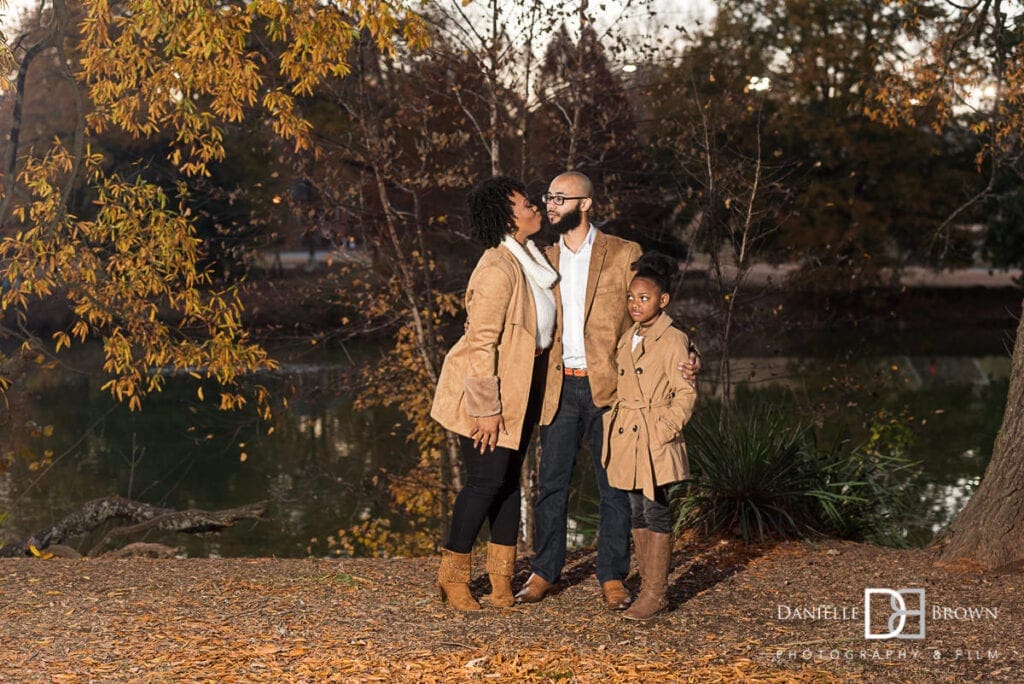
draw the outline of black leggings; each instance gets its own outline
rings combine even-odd
[[[460,435],[459,440],[468,477],[465,485],[456,498],[453,511],[451,527],[446,548],[457,553],[469,553],[486,518],[489,522],[491,541],[496,544],[515,545],[518,537],[521,503],[519,475],[525,454],[525,447],[515,451],[498,446],[493,453],[488,451],[481,455],[479,449],[474,447],[472,439]]]
[[[500,447],[482,454],[473,445],[473,440],[464,436],[458,437],[467,474],[467,481],[455,500],[450,531],[444,548],[457,553],[470,553],[485,519],[489,521],[491,542],[511,546],[517,543],[521,511],[520,472],[540,410],[543,397],[543,376],[547,354],[537,358],[534,368],[529,400],[518,450]]]
[[[646,528],[654,532],[663,533],[669,533],[673,530],[668,497],[668,485],[656,486],[654,500],[646,498],[641,490],[630,491],[629,495],[632,513],[631,525],[633,529]]]

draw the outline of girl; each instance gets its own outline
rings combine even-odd
[[[455,501],[448,538],[443,547],[438,579],[441,596],[459,611],[481,610],[470,591],[471,551],[485,519],[490,525],[490,541],[487,547],[487,569],[492,586],[491,605],[510,608],[514,603],[511,587],[520,517],[520,472],[529,439],[540,412],[547,349],[551,346],[556,313],[553,287],[558,275],[529,238],[541,229],[541,216],[520,182],[507,177],[495,177],[479,183],[469,195],[470,222],[475,236],[487,248],[470,277],[465,299],[469,322],[463,336],[446,355],[430,415],[443,426],[458,434],[468,479]]]
[[[671,556],[671,522],[667,494],[669,485],[689,477],[685,445],[681,437],[682,428],[690,419],[696,399],[696,388],[676,370],[679,362],[688,359],[689,341],[685,334],[672,326],[672,319],[663,311],[670,299],[671,279],[678,271],[676,261],[664,254],[649,252],[632,265],[636,272],[627,292],[627,310],[635,324],[619,339],[617,350],[618,381],[616,402],[605,417],[605,439],[602,458],[610,486],[629,491],[632,514],[632,534],[642,581],[641,593],[624,615],[628,619],[646,620],[665,607]]]

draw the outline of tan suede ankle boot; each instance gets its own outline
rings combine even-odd
[[[447,600],[455,610],[466,611],[479,611],[481,607],[471,594],[468,584],[471,576],[471,553],[462,554],[453,552],[442,548],[442,558],[438,573],[438,585],[442,602]]]
[[[498,607],[512,607],[515,603],[515,598],[511,589],[511,578],[514,573],[516,554],[516,546],[501,545],[488,542],[487,551],[487,570],[490,579],[492,591],[490,597],[491,605]]]

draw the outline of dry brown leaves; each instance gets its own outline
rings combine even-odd
[[[604,610],[593,574],[593,553],[578,554],[566,570],[564,590],[540,604],[499,611],[488,606],[478,614],[457,614],[438,602],[433,588],[437,559],[371,560],[178,559],[0,560],[0,612],[5,624],[0,658],[0,682],[179,681],[256,682],[490,681],[649,682],[767,682],[1012,680],[1021,665],[1006,652],[1000,659],[932,661],[930,653],[913,660],[829,658],[828,649],[864,648],[859,624],[830,621],[779,621],[773,613],[779,604],[839,603],[871,586],[924,586],[942,605],[998,603],[1002,612],[998,623],[963,624],[952,621],[929,624],[928,649],[980,649],[1021,643],[1021,600],[1015,576],[951,576],[933,568],[926,552],[904,552],[853,544],[788,544],[770,550],[694,543],[676,549],[669,612],[651,623],[632,623]],[[471,585],[479,597],[487,592],[485,576]],[[521,561],[514,584],[524,580],[528,567]]]

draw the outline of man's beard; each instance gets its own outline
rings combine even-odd
[[[563,215],[560,219],[555,222],[551,222],[551,226],[561,235],[577,227],[581,223],[582,213],[578,205],[575,209]]]

